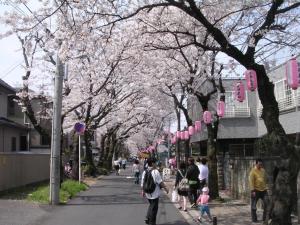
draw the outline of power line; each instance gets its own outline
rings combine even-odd
[[[23,63],[19,63],[19,64],[15,66],[2,76],[1,79],[5,78],[8,74],[9,74],[19,66]]]

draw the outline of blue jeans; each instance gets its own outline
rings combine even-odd
[[[134,177],[135,175],[135,184],[139,184],[139,178],[140,172],[135,172]]]
[[[198,206],[198,207],[201,214],[201,216],[203,216],[205,212],[209,217],[211,217],[209,207],[208,205],[202,205]]]

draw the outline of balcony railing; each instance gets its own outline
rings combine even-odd
[[[296,111],[296,106],[299,107],[300,107],[300,94],[299,89],[298,91],[294,91],[286,95],[286,97],[278,99],[277,100],[280,113],[281,112],[289,111],[295,109]],[[263,107],[262,106],[259,100],[258,113],[258,117],[261,117]]]
[[[224,118],[245,118],[250,117],[250,108],[248,107],[241,108],[239,107],[240,108],[226,109],[225,112]]]

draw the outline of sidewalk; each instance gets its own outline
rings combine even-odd
[[[212,217],[217,217],[217,225],[247,225],[262,224],[262,210],[257,210],[257,214],[259,223],[252,223],[250,213],[250,205],[240,200],[236,200],[232,199],[223,192],[221,190],[220,194],[223,199],[227,200],[223,203],[216,201],[209,202]],[[188,212],[179,211],[190,224],[204,224],[202,225],[210,224],[206,216],[204,216],[203,222],[199,223],[196,219],[199,217],[199,213],[197,209],[191,209],[188,202]],[[175,182],[172,178],[168,181],[165,181],[166,185],[172,190]],[[293,225],[297,225],[297,218],[293,218]],[[180,206],[175,202],[176,208]],[[171,193],[168,194],[171,200]]]

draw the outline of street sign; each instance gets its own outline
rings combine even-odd
[[[79,184],[81,181],[81,135],[84,133],[85,129],[85,124],[83,123],[77,122],[74,126],[75,133],[76,132],[79,136]]]
[[[74,126],[74,130],[75,130],[78,135],[79,133],[79,135],[84,133],[85,129],[85,124],[80,122],[77,122]]]

